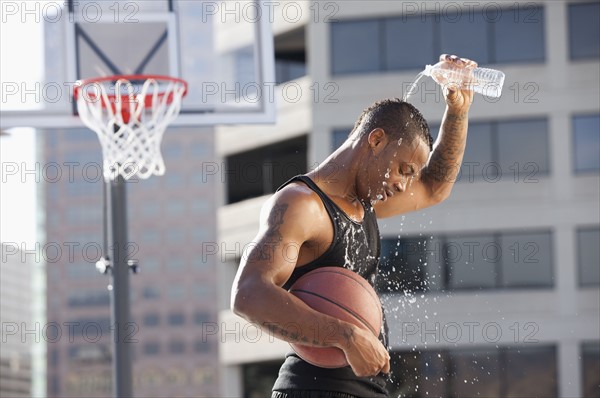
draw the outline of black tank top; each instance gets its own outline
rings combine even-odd
[[[301,181],[319,195],[332,222],[334,231],[332,244],[320,257],[309,263],[295,269],[289,279],[283,286],[286,290],[301,276],[319,267],[336,266],[347,268],[363,277],[374,287],[380,255],[380,237],[375,212],[370,204],[361,203],[364,209],[364,217],[361,223],[353,220],[343,211],[307,176],[296,176],[281,186],[278,191],[292,182]],[[387,397],[386,380],[383,374],[372,377],[357,377],[349,366],[332,369],[320,368],[305,362],[292,351],[287,354],[274,386],[273,391],[300,390],[315,390],[340,392],[360,397]],[[381,342],[387,347],[387,326],[384,315],[384,320],[380,337]]]

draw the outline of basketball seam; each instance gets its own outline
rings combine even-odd
[[[315,296],[331,303],[346,311],[356,318],[370,330],[376,337],[380,334],[371,327],[371,326],[363,317],[352,310],[328,298],[317,293],[312,292],[301,289],[294,289],[289,292],[299,292],[304,293]]]
[[[378,296],[374,296],[372,292],[364,287],[360,281],[358,281],[347,275],[334,269],[317,269],[309,273],[314,274],[321,273],[325,272],[325,273],[329,272],[334,273],[352,280],[357,283],[366,291],[367,291],[370,296],[376,301],[377,305],[381,305],[380,300]],[[368,286],[372,287],[368,282],[358,274],[354,273],[356,275],[363,279],[366,283],[367,282]],[[341,268],[339,267],[326,267],[329,268]]]

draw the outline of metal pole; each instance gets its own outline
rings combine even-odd
[[[131,330],[129,308],[129,268],[127,256],[127,216],[126,187],[124,178],[119,174],[111,183],[110,189],[111,203],[111,212],[113,247],[113,254],[111,272],[111,305],[113,328],[113,359],[112,363],[113,397],[118,398],[125,398],[132,397],[132,368],[130,350],[128,339]]]

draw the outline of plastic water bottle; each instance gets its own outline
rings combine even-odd
[[[466,68],[456,67],[453,63],[442,61],[434,65],[427,65],[422,75],[429,76],[441,86],[452,85],[468,89],[485,96],[495,98],[500,96],[505,77],[504,73],[497,70],[485,68]]]

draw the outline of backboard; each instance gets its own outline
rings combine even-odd
[[[273,40],[268,13],[262,1],[242,0],[228,1],[150,0],[139,1],[69,0],[65,2],[39,3],[40,22],[43,26],[43,77],[24,83],[3,75],[3,102],[32,96],[32,90],[37,90],[35,109],[19,110],[3,104],[1,125],[4,129],[17,126],[38,127],[63,127],[80,126],[72,93],[75,81],[86,78],[127,74],[142,74],[163,75],[182,78],[189,83],[189,91],[183,102],[180,115],[172,125],[204,125],[275,122],[275,106],[272,93],[275,87]]]

